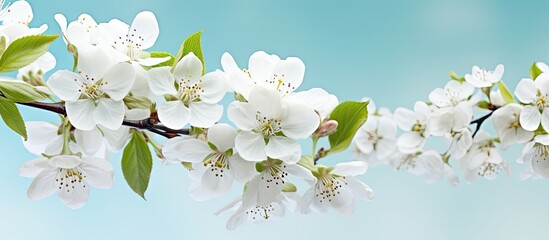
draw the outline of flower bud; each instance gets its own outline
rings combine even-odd
[[[338,127],[338,122],[334,120],[329,120],[324,123],[315,131],[314,135],[317,137],[324,137],[332,134],[336,132]]]

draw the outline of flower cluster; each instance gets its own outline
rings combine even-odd
[[[367,164],[361,161],[339,162],[330,166],[317,164],[319,160],[347,148],[358,127],[366,121],[366,102],[339,103],[337,97],[319,88],[302,91],[298,90],[305,77],[305,64],[297,57],[284,58],[261,51],[251,54],[247,68],[242,69],[228,52],[221,57],[222,69],[206,73],[200,46],[183,44],[182,49],[175,56],[165,52],[149,52],[160,34],[154,13],[146,11],[138,14],[130,25],[116,19],[100,24],[87,13],[70,22],[61,13],[55,16],[68,52],[74,59],[73,70],[57,70],[46,79],[47,72],[55,68],[55,57],[50,53],[29,56],[32,61],[17,67],[19,71],[16,79],[5,80],[22,85],[26,88],[7,92],[0,83],[0,100],[11,104],[20,103],[58,113],[62,121],[56,124],[45,122],[26,122],[19,133],[24,137],[24,145],[31,152],[37,155],[37,159],[25,163],[20,169],[21,176],[34,178],[28,190],[29,199],[38,200],[56,193],[68,208],[80,208],[88,201],[90,187],[107,189],[113,186],[113,168],[108,158],[109,153],[124,149],[122,168],[126,181],[135,192],[143,196],[147,186],[152,163],[150,146],[165,165],[184,165],[189,171],[189,194],[195,200],[202,201],[226,195],[236,182],[243,184],[244,190],[241,196],[218,212],[234,210],[227,224],[228,229],[235,229],[245,221],[260,222],[283,216],[290,209],[306,214],[313,210],[323,212],[332,207],[345,215],[354,212],[354,198],[368,200],[373,198],[372,188],[353,177],[366,173]],[[32,47],[40,44],[46,38],[40,38],[47,26],[36,29],[28,27],[32,17],[32,9],[26,1],[17,1],[1,12],[1,36],[9,51],[10,43]],[[363,113],[363,118],[350,122],[335,112],[336,107]],[[322,148],[316,153],[318,140],[339,134],[337,142],[330,139],[332,151]],[[312,155],[303,153],[301,143],[309,138],[313,143]],[[358,126],[355,130],[338,133],[338,123]],[[299,194],[296,185],[300,180],[310,185],[310,189]],[[229,92],[235,99],[224,108],[222,101]],[[200,32],[188,38],[194,41],[200,41]],[[230,124],[220,123],[225,111]],[[159,135],[169,139],[165,142],[158,142]],[[7,123],[13,130],[19,129]],[[49,102],[39,102],[47,98]]]
[[[435,89],[429,94],[428,101],[417,101],[412,109],[398,108],[392,113],[385,108],[376,109],[374,104],[370,103],[369,108],[370,119],[361,127],[354,140],[356,147],[356,158],[373,164],[387,163],[397,170],[405,170],[413,174],[426,176],[428,183],[446,178],[453,185],[458,185],[459,181],[455,169],[451,164],[455,164],[461,172],[465,182],[470,183],[480,176],[490,180],[503,173],[510,175],[510,166],[500,152],[513,144],[526,144],[522,156],[518,159],[518,163],[525,163],[527,167],[521,174],[522,178],[542,178],[549,177],[549,165],[546,160],[549,156],[547,131],[549,130],[549,111],[544,110],[549,106],[547,101],[549,96],[549,75],[543,71],[548,69],[544,63],[536,63],[532,68],[532,79],[526,78],[520,81],[513,95],[501,80],[504,72],[504,65],[498,65],[492,72],[474,65],[471,73],[461,78],[452,73],[452,79],[442,88]],[[481,128],[482,124],[491,117],[495,133],[491,134]],[[443,138],[447,145],[441,149],[440,145],[432,144],[427,140]],[[397,137],[398,128],[402,133]],[[475,119],[475,115],[482,115]]]

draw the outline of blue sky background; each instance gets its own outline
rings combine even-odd
[[[526,76],[533,61],[549,61],[549,25],[547,21],[548,1],[537,1],[420,0],[354,1],[226,1],[94,0],[30,0],[35,12],[34,27],[46,22],[49,26],[48,33],[60,33],[52,17],[56,13],[64,13],[70,20],[82,13],[90,13],[98,22],[118,18],[129,23],[141,10],[151,10],[156,13],[161,29],[160,37],[153,49],[175,53],[186,36],[204,28],[203,47],[208,70],[219,68],[221,55],[228,50],[243,67],[252,52],[262,50],[282,56],[299,56],[307,66],[305,81],[300,89],[321,87],[335,94],[342,100],[358,100],[365,96],[373,98],[377,104],[393,109],[399,106],[412,107],[416,100],[425,100],[432,89],[444,85],[451,69],[463,76],[474,64],[491,68],[500,63],[506,64],[504,79],[512,90],[520,79]],[[126,187],[120,169],[120,154],[113,155],[111,160],[116,170],[116,184],[112,190],[92,190],[89,203],[80,210],[68,210],[55,196],[35,203],[27,198],[26,192],[31,180],[18,176],[17,170],[22,163],[34,157],[23,148],[19,137],[4,126],[0,126],[1,142],[0,188],[4,192],[0,202],[0,239],[252,239],[335,239],[547,239],[547,224],[549,209],[549,181],[520,181],[517,176],[523,167],[514,163],[521,147],[513,147],[503,155],[511,162],[514,172],[512,178],[501,177],[494,181],[479,180],[472,185],[463,184],[456,188],[446,183],[426,184],[422,178],[391,170],[387,167],[373,167],[360,179],[371,185],[377,194],[373,202],[358,202],[356,213],[351,216],[343,216],[336,213],[304,215],[290,214],[282,220],[268,225],[247,225],[232,233],[224,229],[228,214],[214,217],[213,212],[235,197],[241,188],[235,186],[231,195],[207,202],[194,202],[187,194],[188,179],[185,170],[178,166],[167,167],[155,162],[146,202]],[[71,58],[64,50],[64,43],[59,39],[52,47],[60,69],[72,66]],[[53,114],[22,108],[25,120],[56,120]],[[351,160],[351,153],[346,153],[324,160],[326,164]]]

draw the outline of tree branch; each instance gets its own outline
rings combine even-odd
[[[477,134],[481,127],[481,126],[485,120],[487,120],[494,112],[496,110],[500,107],[495,105],[489,104],[488,109],[488,110],[492,111],[490,112],[484,116],[472,121],[470,124],[476,124],[476,128],[472,136],[473,137]]]
[[[123,125],[138,129],[145,130],[152,132],[167,138],[172,138],[177,137],[183,135],[189,135],[190,133],[189,129],[172,129],[168,128],[161,124],[158,118],[156,113],[152,113],[150,117],[145,119],[139,120],[124,120],[122,124]],[[50,103],[36,102],[22,103],[18,102],[18,104],[24,105],[30,107],[44,110],[52,112],[66,116],[66,111],[64,106],[60,103]]]

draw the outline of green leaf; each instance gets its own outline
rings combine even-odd
[[[6,49],[6,43],[7,45],[6,38],[3,36],[1,36],[0,39],[0,57]]]
[[[515,102],[514,96],[513,95],[508,88],[504,83],[503,81],[499,81],[498,83],[498,87],[502,96],[506,103],[511,103]]]
[[[483,100],[481,101],[476,105],[480,108],[485,109],[489,109],[490,103],[488,102],[489,101]]]
[[[202,74],[206,73],[205,72],[205,64],[202,51],[201,42],[201,36],[203,32],[203,30],[202,30],[193,34],[186,39],[182,44],[175,58],[173,63],[172,70],[173,71],[177,63],[186,55],[191,52],[193,52],[200,60],[202,62],[203,68]]]
[[[23,102],[21,103],[40,101],[46,97],[29,84],[22,81],[15,81],[7,80],[5,81],[0,81],[0,92],[2,92],[5,97],[15,102]]]
[[[310,169],[308,170],[314,169],[314,161],[313,156],[309,155],[303,155],[300,160],[297,164],[305,168]]]
[[[147,189],[149,183],[152,166],[152,155],[145,139],[141,132],[135,131],[132,136],[131,139],[123,151],[122,164],[122,170],[126,181],[133,191],[140,195],[144,200],[145,198],[144,194]]]
[[[458,77],[454,71],[450,71],[449,74],[452,79],[457,81],[459,82],[463,82],[465,81],[464,77]]]
[[[9,72],[17,70],[30,64],[45,53],[48,49],[49,45],[56,39],[58,38],[58,35],[33,35],[16,39],[9,45],[0,58],[0,72]]]
[[[364,124],[367,119],[368,115],[367,108],[368,102],[360,102],[348,101],[340,104],[333,110],[331,114],[329,119],[334,120],[338,122],[338,130],[333,134],[329,136],[330,149],[327,154],[332,154],[337,153],[343,151],[349,147],[354,136],[360,127]]]
[[[543,73],[539,67],[538,67],[536,62],[534,63],[533,64],[530,69],[530,75],[533,80],[534,80],[542,73]]]
[[[3,97],[0,97],[0,114],[3,120],[7,126],[20,135],[27,141],[27,134],[25,124],[23,119],[17,107],[14,102],[7,99]]]
[[[175,58],[173,55],[167,52],[150,52],[150,57],[153,58],[160,58],[169,57],[170,59],[162,63],[152,66],[151,68],[161,67],[166,66],[171,66],[174,64]]]
[[[295,192],[297,191],[297,187],[294,184],[287,182],[283,184],[282,188],[282,192]]]
[[[192,166],[192,163],[190,162],[181,162],[182,166],[186,168],[188,171],[192,171],[194,170]]]

